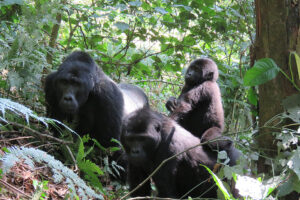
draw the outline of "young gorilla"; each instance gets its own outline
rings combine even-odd
[[[124,119],[123,124],[121,138],[121,142],[124,147],[129,162],[128,167],[128,179],[131,191],[134,188],[150,175],[158,166],[162,161],[174,155],[200,143],[200,139],[196,137],[181,127],[173,120],[163,115],[153,111],[148,108],[144,108],[131,114]],[[206,169],[198,164],[203,164],[212,169],[216,162],[217,154],[211,151],[207,152],[203,150],[202,145],[188,151],[165,163],[153,177],[153,180],[157,188],[159,197],[181,198],[185,196],[209,198],[216,198],[217,196],[214,181],[208,181],[210,176]],[[149,196],[151,193],[150,180],[134,192],[132,196]],[[200,185],[190,192],[193,187]]]
[[[224,126],[224,113],[222,105],[221,95],[219,87],[217,83],[218,75],[218,68],[214,61],[208,58],[201,58],[193,61],[188,68],[185,77],[185,84],[180,95],[177,100],[175,97],[170,97],[166,103],[166,107],[170,112],[170,117],[179,123],[183,127],[194,135],[201,139],[202,143],[217,138],[223,140],[211,143],[207,146],[214,150],[226,150],[228,154],[238,154],[235,149],[232,142],[229,137],[222,137]],[[232,160],[230,164],[234,164],[236,162]]]
[[[146,96],[140,88],[123,84],[120,87],[113,81],[99,68],[91,57],[87,53],[80,51],[75,51],[66,58],[60,66],[57,71],[50,74],[46,77],[45,88],[45,97],[47,104],[47,116],[61,121],[66,120],[70,122],[75,122],[76,126],[75,131],[81,135],[88,134],[93,138],[97,139],[105,148],[114,145],[111,141],[111,138],[120,139],[122,119],[125,113],[131,112],[135,109],[148,105],[148,100]],[[137,102],[130,109],[126,108],[131,105],[127,100],[131,98],[135,98]],[[120,152],[114,154],[115,158]]]

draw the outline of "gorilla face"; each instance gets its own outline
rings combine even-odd
[[[161,133],[160,135],[161,128],[161,124],[154,118],[145,119],[145,113],[138,113],[139,116],[132,116],[137,113],[134,113],[126,119],[123,124],[121,138],[121,142],[123,145],[125,150],[128,157],[129,162],[136,166],[143,166],[147,165],[147,162],[152,161],[155,156],[155,152],[161,140]]]
[[[212,60],[205,58],[200,58],[202,59],[197,59],[192,62],[189,66],[186,73],[185,78],[185,82],[190,86],[196,86],[206,81],[216,81],[218,78],[218,69],[216,65]]]
[[[60,108],[63,113],[72,115],[77,113],[80,107],[86,102],[91,91],[93,87],[92,77],[89,72],[89,70],[82,70],[85,68],[81,68],[74,65],[73,67],[69,67],[62,70],[58,73],[54,82],[54,88],[56,88],[56,97]],[[84,65],[84,63],[76,63],[79,64]]]
[[[188,68],[186,72],[185,79],[185,81],[187,84],[192,86],[201,84],[203,73],[201,67],[202,66],[197,65],[194,63],[192,63]]]

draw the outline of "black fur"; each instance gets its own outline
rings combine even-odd
[[[66,120],[70,122],[75,122],[76,125],[75,130],[79,135],[90,134],[91,137],[96,139],[100,144],[106,148],[117,144],[111,142],[112,138],[119,140],[121,132],[122,118],[127,114],[144,106],[148,106],[148,98],[141,89],[136,86],[125,84],[118,85],[112,80],[99,68],[91,57],[87,53],[80,51],[75,51],[64,60],[57,71],[50,74],[46,77],[45,90],[45,94],[47,105],[47,116],[61,121]],[[119,164],[126,168],[126,161],[120,157],[121,152],[119,151],[114,153],[112,159],[119,160]]]
[[[104,73],[87,53],[79,51],[75,51],[66,58],[56,72],[52,73],[46,77],[45,91],[47,106],[47,115],[52,118],[57,119],[61,121],[66,120],[70,121],[77,120],[76,130],[80,135],[89,134],[100,142],[104,147],[108,147],[112,145],[111,140],[112,138],[119,139],[123,114],[123,107],[124,103],[122,94],[116,83],[109,78]]]
[[[121,137],[121,143],[123,144],[129,162],[128,173],[128,179],[131,191],[140,183],[164,160],[174,155],[200,143],[200,139],[196,137],[181,127],[173,120],[156,112],[152,111],[148,108],[144,108],[131,114],[124,119]],[[182,197],[195,186],[203,182],[202,184],[188,194],[187,196],[195,197],[216,198],[216,188],[213,180],[207,181],[210,176],[206,169],[198,164],[203,164],[213,169],[217,157],[215,153],[211,151],[205,152],[201,145],[180,155],[176,158],[169,161],[153,176],[153,180],[157,188],[159,197],[163,197],[178,198]],[[132,196],[147,196],[151,194],[150,180],[136,191]]]

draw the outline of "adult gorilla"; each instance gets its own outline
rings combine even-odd
[[[130,114],[124,119],[121,137],[121,143],[123,144],[129,162],[128,169],[128,177],[129,185],[131,190],[137,186],[153,172],[159,165],[162,161],[200,143],[200,139],[196,137],[181,127],[173,120],[159,113],[153,111],[148,108],[144,108]],[[217,196],[213,180],[208,181],[210,176],[207,170],[198,164],[205,164],[212,170],[217,161],[217,153],[210,151],[205,151],[201,145],[188,151],[165,163],[152,178],[157,188],[159,197],[179,198],[183,198],[187,196],[207,198],[216,198]],[[151,192],[150,180],[131,195],[134,196],[149,196]]]
[[[69,122],[74,122],[76,126],[74,130],[81,135],[88,134],[93,138],[97,139],[105,148],[113,145],[111,138],[120,139],[122,119],[124,115],[144,106],[148,106],[148,99],[142,90],[138,87],[126,84],[121,84],[120,87],[112,80],[99,68],[91,57],[87,53],[80,51],[75,51],[66,58],[60,66],[57,71],[50,74],[46,77],[45,90],[45,94],[47,105],[47,116],[61,121],[65,120]],[[117,152],[113,157],[113,159],[120,156],[121,152]],[[124,163],[120,165],[126,165]]]

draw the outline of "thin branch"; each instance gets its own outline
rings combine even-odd
[[[69,144],[73,143],[69,141],[65,141],[52,136],[49,134],[44,134],[39,132],[24,125],[13,122],[0,120],[0,122],[11,125],[14,127],[18,128],[23,129],[29,134],[31,135],[38,136],[40,138],[47,138],[58,142],[64,144]]]
[[[134,23],[134,26],[132,31],[129,32],[133,34],[128,35],[127,40],[126,38],[126,43],[125,47],[124,47],[112,56],[113,58],[115,57],[123,51],[125,50],[125,52],[121,58],[118,60],[120,60],[125,57],[130,46],[130,44],[133,38],[135,29],[136,29],[136,23]]]
[[[178,86],[182,87],[183,85],[184,84],[179,84],[171,82],[160,80],[151,79],[147,80],[144,80],[130,81],[131,84],[137,83],[150,82],[148,83],[153,82],[158,82],[167,84],[172,85]]]
[[[0,179],[0,184],[2,184],[2,185],[10,190],[11,190],[15,193],[17,193],[30,199],[31,199],[33,198],[29,195],[25,193],[19,189],[8,183]]]
[[[86,49],[88,49],[89,48],[87,42],[86,36],[84,32],[83,31],[82,26],[79,26],[81,34],[82,34],[84,42]]]
[[[15,138],[7,139],[0,140],[0,142],[5,142],[17,140],[21,140],[25,139],[34,138],[33,136],[26,136],[22,137],[19,137]]]

